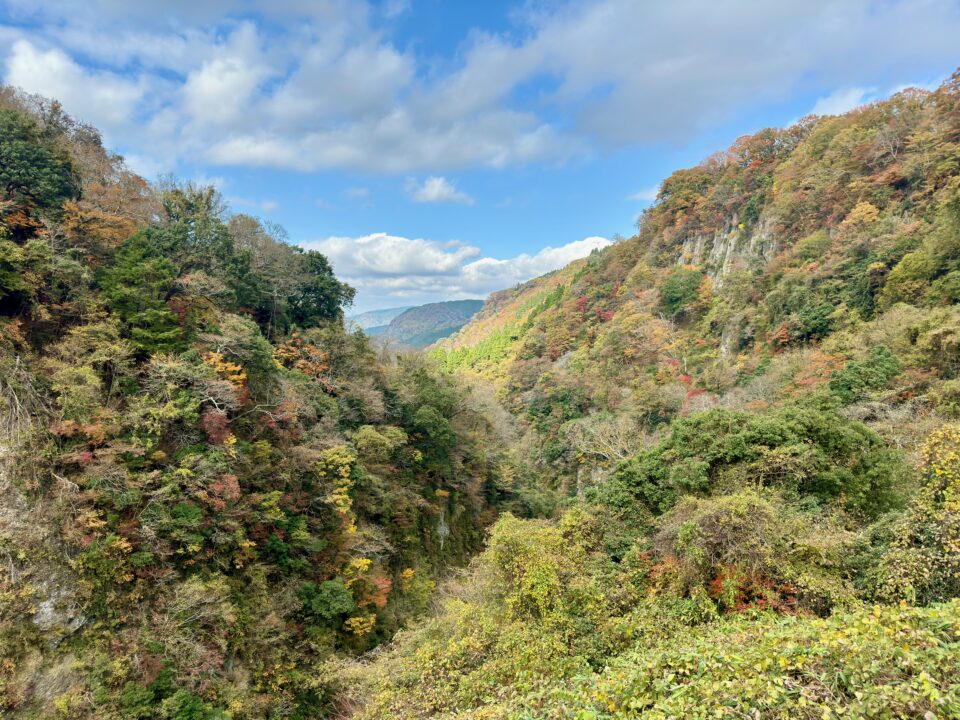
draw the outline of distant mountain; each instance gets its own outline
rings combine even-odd
[[[353,325],[362,329],[369,335],[374,335],[379,334],[385,331],[390,322],[399,315],[413,307],[411,306],[400,307],[374,310],[346,317],[347,325]]]
[[[418,348],[425,347],[458,331],[484,306],[484,300],[460,300],[435,303],[410,308],[394,317],[382,332],[370,332],[379,329],[375,327],[365,331],[369,334],[379,334],[402,345]]]

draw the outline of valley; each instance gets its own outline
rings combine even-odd
[[[960,717],[960,73],[931,90],[909,88],[841,114],[808,116],[787,127],[764,129],[664,179],[633,235],[491,296],[346,316],[356,293],[321,251],[289,244],[278,228],[248,213],[229,211],[215,187],[186,181],[148,182],[105,146],[98,129],[72,118],[56,101],[6,87],[0,92],[0,709],[11,720],[62,718],[209,720],[271,718],[492,720],[497,719]]]

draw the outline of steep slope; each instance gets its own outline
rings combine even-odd
[[[455,332],[465,325],[484,305],[483,300],[461,300],[432,303],[411,308],[396,316],[381,333],[385,338],[406,347],[423,348]]]
[[[734,146],[664,180],[657,203],[643,215],[638,235],[549,276],[492,297],[486,309],[456,335],[443,342],[437,356],[450,369],[482,374],[497,381],[507,405],[533,428],[542,468],[568,482],[583,473],[582,458],[594,469],[629,455],[633,447],[603,450],[588,443],[587,435],[642,438],[643,433],[695,409],[782,401],[788,381],[800,395],[828,381],[832,372],[864,359],[871,345],[882,342],[907,366],[935,376],[906,375],[901,378],[947,412],[952,405],[941,389],[954,372],[951,343],[958,297],[957,203],[957,81],[955,77],[935,93],[910,90],[839,117],[809,118],[786,130],[768,130],[739,140]],[[630,417],[629,428],[600,423],[604,413]]]
[[[227,215],[212,188],[152,187],[104,150],[94,129],[77,125],[51,103],[0,90],[0,458],[0,708],[6,718],[209,720],[261,718],[490,718],[859,717],[960,717],[960,181],[960,72],[935,92],[910,91],[839,117],[807,119],[789,129],[763,131],[666,180],[635,236],[546,277],[502,293],[429,359],[412,354],[387,364],[361,333],[346,333],[341,318],[353,291],[335,277],[324,255],[283,245],[255,217]],[[472,556],[471,565],[433,594],[434,582]],[[513,419],[491,405],[492,386]]]
[[[95,129],[75,123],[54,103],[2,88],[0,95],[0,416],[0,715],[6,718],[323,718],[332,705],[324,667],[337,653],[354,654],[375,647],[427,607],[435,579],[473,554],[507,489],[498,485],[499,449],[503,446],[475,393],[413,356],[385,365],[363,335],[345,332],[341,314],[354,292],[335,278],[324,255],[283,244],[254,217],[227,214],[215,190],[176,184],[153,188],[102,147]]]
[[[436,616],[403,636],[367,665],[345,664],[339,672],[345,695],[365,720],[400,717],[577,719],[713,717],[960,717],[960,627],[956,615],[960,586],[960,118],[960,71],[934,93],[911,90],[838,117],[809,118],[786,130],[765,130],[664,181],[656,204],[643,215],[638,234],[557,273],[494,296],[484,312],[434,353],[450,370],[491,382],[524,431],[506,459],[510,481],[520,486],[534,477],[556,491],[560,513],[547,521],[501,517],[467,575],[448,587]]]

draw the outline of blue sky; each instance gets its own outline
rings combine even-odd
[[[69,112],[100,127],[107,142],[148,178],[163,174],[218,185],[234,211],[255,214],[286,227],[291,241],[327,252],[339,274],[359,288],[357,310],[484,295],[558,267],[621,234],[627,235],[663,177],[727,146],[740,134],[788,123],[811,112],[837,113],[910,85],[934,87],[960,63],[960,0],[756,0],[644,2],[637,0],[381,0],[286,0],[129,2],[125,0],[0,0],[0,70],[4,82],[62,100]]]

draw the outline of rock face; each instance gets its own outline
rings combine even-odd
[[[680,265],[698,265],[705,269],[716,287],[722,286],[724,278],[730,271],[739,266],[745,267],[757,262],[767,265],[778,253],[778,245],[769,220],[763,217],[756,225],[749,229],[743,229],[735,212],[722,230],[710,235],[698,234],[683,238],[675,262]]]
[[[65,578],[59,578],[45,580],[38,585],[36,597],[39,601],[36,606],[36,612],[31,620],[42,633],[48,636],[51,644],[56,645],[85,624],[86,620],[72,594],[63,584]]]
[[[10,475],[9,450],[0,444],[0,588],[7,591],[0,612],[6,623],[3,641],[22,643],[28,646],[20,662],[6,682],[6,700],[20,706],[38,703],[43,706],[78,681],[74,671],[75,658],[61,653],[57,648],[66,639],[85,625],[86,621],[75,592],[75,579],[56,537],[50,530],[51,524],[44,507],[34,504],[20,491]]]

